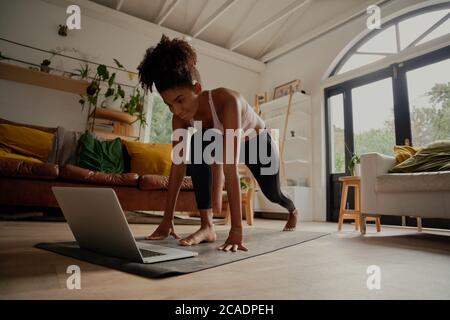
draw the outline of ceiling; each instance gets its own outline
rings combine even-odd
[[[89,0],[96,3],[184,34],[189,37],[196,38],[263,62],[267,62],[345,23],[358,16],[366,13],[366,8],[372,4],[381,5],[392,0]]]

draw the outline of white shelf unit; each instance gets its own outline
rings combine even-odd
[[[300,221],[313,221],[312,206],[312,191],[311,187],[312,175],[312,146],[311,125],[312,121],[311,114],[311,100],[310,96],[297,92],[293,94],[291,109],[288,121],[284,155],[284,161],[286,177],[288,180],[288,186],[283,186],[282,191],[293,200],[300,214]],[[260,105],[261,115],[265,122],[268,129],[278,129],[280,135],[272,134],[280,148],[283,135],[283,131],[289,100],[289,96],[285,96]],[[270,202],[257,187],[254,202],[254,211],[259,212],[263,212],[286,213],[286,209],[277,204]],[[292,130],[295,136],[290,135]],[[296,185],[289,185],[293,182]]]

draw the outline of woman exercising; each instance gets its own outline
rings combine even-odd
[[[194,126],[194,121],[201,121],[202,128],[207,129],[213,128],[220,133],[223,140],[223,162],[208,163],[202,159],[200,163],[192,161],[193,152],[191,152],[191,162],[178,164],[172,162],[169,178],[168,194],[163,220],[155,231],[146,239],[153,240],[164,239],[170,235],[179,240],[180,245],[189,246],[204,242],[214,242],[216,238],[213,222],[212,199],[212,181],[222,176],[222,170],[225,177],[225,186],[229,200],[231,216],[231,226],[227,240],[218,249],[226,251],[247,250],[243,242],[240,182],[238,172],[238,165],[241,161],[246,164],[257,181],[264,195],[271,201],[280,205],[288,210],[289,216],[283,231],[295,230],[298,213],[292,201],[281,192],[280,185],[278,164],[274,172],[270,172],[271,166],[279,161],[278,150],[272,141],[263,121],[255,112],[242,95],[235,91],[223,87],[203,92],[199,74],[196,68],[197,58],[196,52],[186,41],[179,39],[170,39],[164,34],[156,47],[149,48],[138,68],[140,81],[144,89],[152,90],[153,84],[173,114],[172,130],[187,129]],[[199,230],[185,238],[181,239],[174,230],[174,211],[181,184],[187,169],[189,170],[201,219],[201,226]],[[271,160],[269,163],[251,155],[257,150],[259,156],[261,149],[269,151]],[[256,133],[252,135],[232,136],[226,134],[230,129]],[[232,144],[231,162],[227,159],[227,144]],[[190,150],[194,150],[196,138],[192,137]],[[210,142],[202,140],[201,150],[208,146]],[[194,135],[203,134],[205,130],[198,130]],[[174,150],[179,141],[172,141]],[[239,155],[247,155],[243,160]]]

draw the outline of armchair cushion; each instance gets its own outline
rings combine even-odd
[[[376,192],[381,192],[385,193],[392,192],[417,192],[421,191],[425,192],[442,191],[450,191],[450,171],[441,171],[439,172],[425,172],[405,174],[404,173],[394,174],[396,173],[382,175],[377,177],[376,188]]]

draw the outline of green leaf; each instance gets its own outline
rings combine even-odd
[[[108,89],[105,94],[105,97],[108,97],[114,95],[115,90],[112,88],[108,88]]]
[[[114,58],[115,59],[113,59],[115,63],[117,66],[117,67],[121,68],[125,68],[124,67],[118,60]]]
[[[109,78],[109,73],[106,66],[104,65],[100,65],[97,67],[97,71],[98,75],[103,79],[101,80],[105,80]]]
[[[109,79],[108,82],[109,87],[110,87],[114,84],[115,76],[116,78],[116,73],[113,73]]]

